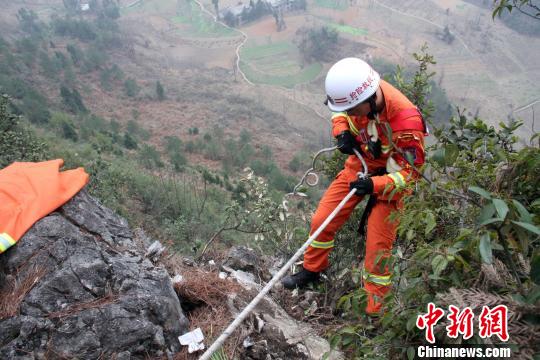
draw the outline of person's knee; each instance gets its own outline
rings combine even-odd
[[[313,215],[311,223],[311,228],[312,232],[316,230],[320,227],[327,217],[327,216],[328,215],[318,211]]]

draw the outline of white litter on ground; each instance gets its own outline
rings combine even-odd
[[[179,341],[181,345],[188,345],[188,352],[191,353],[201,350],[205,350],[205,346],[203,342],[204,336],[200,328],[196,328],[196,329],[192,331],[178,337]]]

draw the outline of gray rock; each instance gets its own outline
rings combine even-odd
[[[254,272],[260,268],[261,262],[259,258],[253,249],[241,246],[237,247],[233,247],[229,252],[226,260],[224,265],[229,267],[235,270],[242,270],[248,272]]]
[[[109,358],[116,354],[118,359],[138,359],[161,356],[166,352],[179,351],[180,347],[177,337],[188,331],[188,321],[181,308],[181,304],[173,288],[169,275],[163,268],[157,267],[144,257],[144,249],[137,246],[125,221],[83,191],[57,211],[38,221],[17,244],[0,256],[0,271],[20,282],[26,280],[31,285],[21,302],[19,315],[0,320],[0,359],[76,358],[81,359]]]
[[[330,344],[324,339],[317,335],[316,331],[308,324],[299,322],[291,317],[269,296],[265,296],[253,311],[254,317],[257,322],[262,319],[264,325],[259,333],[254,331],[250,335],[254,341],[254,344],[246,349],[244,353],[247,359],[266,359],[265,354],[271,354],[271,359],[305,359],[320,360],[328,353],[328,360],[340,360],[344,358],[343,354],[338,351],[330,351]],[[242,286],[246,287],[244,283],[239,282]],[[259,328],[254,324],[253,328]]]

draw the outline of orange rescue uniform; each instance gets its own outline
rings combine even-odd
[[[418,175],[404,158],[393,148],[386,135],[385,122],[392,128],[392,141],[408,158],[417,168],[424,164],[424,135],[426,131],[422,117],[413,104],[400,92],[382,79],[380,85],[384,97],[385,106],[379,117],[380,122],[377,126],[377,132],[382,144],[382,155],[377,159],[369,158],[367,147],[368,139],[368,124],[370,120],[366,117],[349,116],[345,113],[334,113],[332,120],[334,137],[346,129],[355,135],[364,153],[369,173],[376,173],[383,169],[388,169],[387,164],[391,157],[399,167],[394,171],[378,176],[372,176],[374,187],[373,193],[377,200],[368,218],[366,250],[363,273],[364,287],[368,295],[367,313],[378,313],[382,306],[381,299],[390,291],[391,275],[387,266],[382,266],[381,262],[390,256],[399,220],[389,221],[388,216],[400,207],[400,199],[403,193],[398,190],[404,187],[407,182],[416,180]],[[349,200],[338,214],[306,251],[304,255],[304,268],[310,271],[320,272],[329,266],[328,255],[334,245],[334,237],[339,228],[345,223],[358,203],[362,201],[363,197],[355,196]],[[350,155],[346,161],[344,169],[338,174],[323,196],[312,219],[311,233],[317,230],[324,221],[350,191],[349,183],[358,179],[356,174],[362,170],[362,164],[355,155]],[[392,190],[397,188],[398,192],[391,197]]]
[[[62,205],[74,196],[88,181],[88,174],[81,168],[60,172],[60,168],[63,164],[63,160],[58,159],[38,163],[16,162],[1,170],[0,171],[0,253],[4,252],[18,241],[33,224]]]

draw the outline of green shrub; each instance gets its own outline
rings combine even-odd
[[[104,68],[101,72],[100,77],[100,81],[101,87],[105,90],[109,91],[112,90],[112,82],[115,81],[119,81],[123,79],[124,75],[120,68],[115,64],[112,67],[108,68]]]
[[[50,120],[50,124],[52,128],[59,131],[65,139],[68,139],[74,141],[78,141],[78,134],[76,130],[74,125],[73,120],[68,114],[58,112],[54,112]]]
[[[84,42],[88,42],[97,39],[97,30],[93,24],[87,21],[83,20],[76,20],[68,18],[61,18],[57,17],[52,20],[51,24],[56,34],[62,36],[68,36],[79,39]]]
[[[128,133],[124,133],[123,140],[123,145],[128,149],[137,149],[138,147],[137,141],[129,134]]]
[[[46,158],[47,149],[43,142],[38,139],[32,132],[21,125],[21,119],[9,110],[10,98],[6,95],[0,96],[0,168],[3,168],[15,161],[40,161]]]
[[[75,89],[70,90],[65,86],[61,86],[60,90],[60,94],[62,98],[64,104],[71,112],[76,113],[85,113],[88,111],[84,105],[80,93]]]
[[[38,124],[44,124],[48,123],[51,115],[48,109],[48,106],[44,99],[40,96],[37,96],[31,93],[26,95],[23,100],[21,107],[21,109],[26,117],[33,123]]]
[[[109,56],[101,47],[95,46],[91,46],[87,49],[84,61],[84,70],[87,72],[91,72],[103,68],[108,60]]]
[[[159,152],[152,146],[147,144],[143,144],[141,149],[139,152],[139,158],[141,163],[145,168],[149,169],[153,169],[157,167],[163,167],[163,163],[161,160],[161,156]]]
[[[165,91],[163,87],[160,82],[161,81],[157,81],[156,84],[156,91],[157,97],[159,101],[163,101],[165,98]]]
[[[70,55],[73,62],[77,67],[85,61],[84,53],[77,44],[67,44],[66,49]]]
[[[34,11],[25,9],[26,8],[20,8],[18,11],[17,16],[21,29],[31,35],[40,36],[44,31],[45,26],[39,19],[37,15]]]
[[[308,63],[316,61],[328,61],[334,56],[333,52],[337,45],[339,36],[337,30],[326,26],[324,26],[319,28],[301,29],[297,32],[298,39],[297,40],[299,50],[302,55],[304,60]]]
[[[25,65],[29,67],[32,67],[37,57],[37,53],[39,48],[39,40],[31,37],[27,37],[16,41],[16,49],[20,54],[22,60]]]
[[[128,78],[124,83],[124,90],[126,95],[130,97],[134,97],[138,95],[140,91],[140,89],[135,79],[131,78]]]
[[[43,51],[40,51],[39,56],[39,60],[41,68],[42,68],[43,74],[49,78],[54,79],[56,78],[62,68],[61,63],[50,58],[47,52]]]

